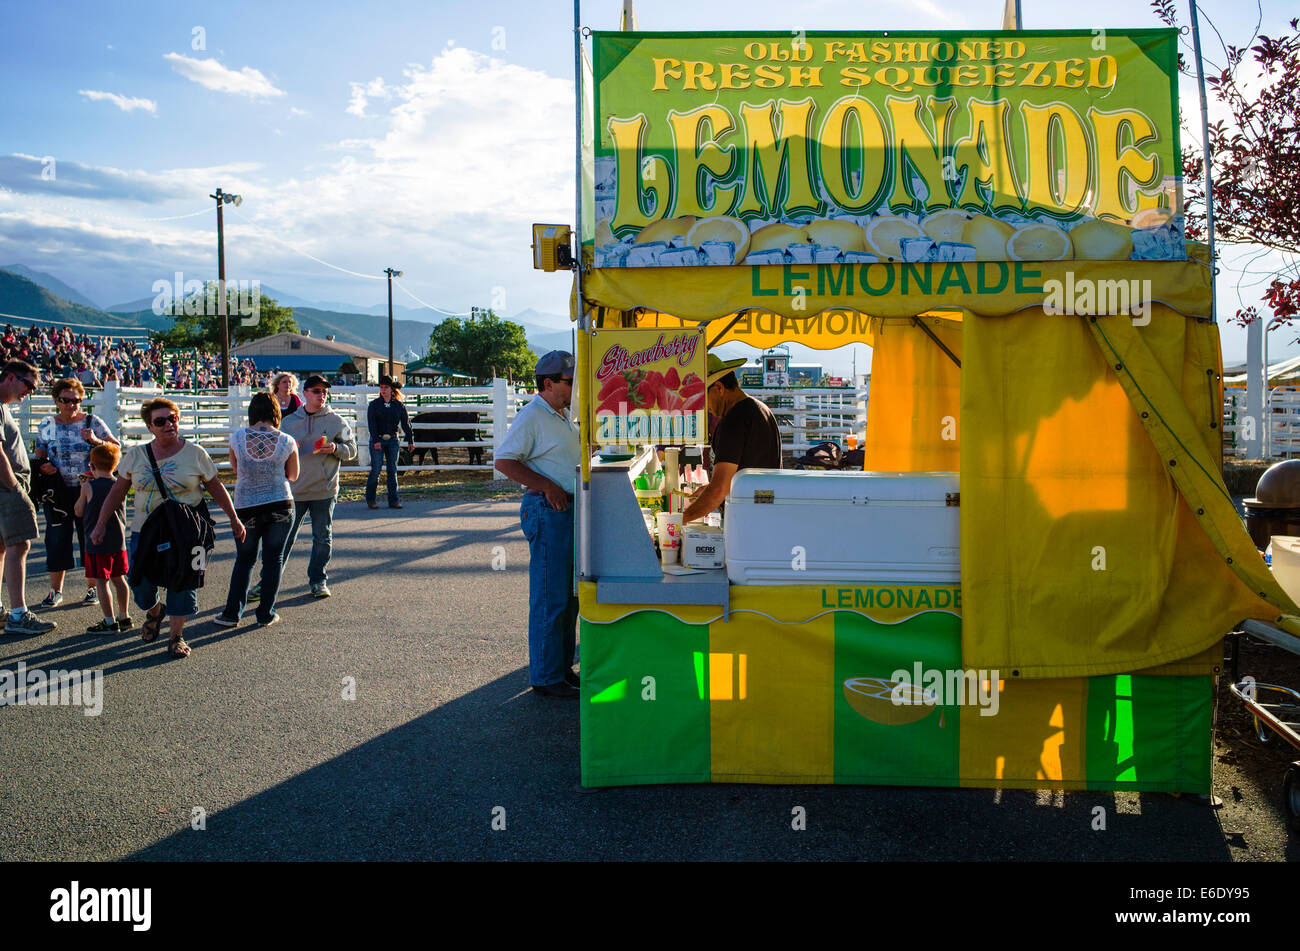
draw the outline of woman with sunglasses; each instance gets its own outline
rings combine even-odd
[[[73,514],[82,476],[89,471],[88,457],[92,447],[105,444],[120,445],[102,420],[82,410],[85,391],[83,384],[75,378],[67,377],[55,381],[51,389],[57,412],[43,419],[38,426],[34,455],[41,474],[47,477],[47,487],[40,497],[45,517],[46,570],[49,574],[50,590],[41,605],[52,609],[64,600],[62,589],[66,571],[78,566],[73,554],[73,539],[75,535],[82,563],[85,559],[85,537],[80,520]],[[88,605],[99,603],[95,589],[89,586],[81,604]]]
[[[179,436],[179,408],[169,399],[159,397],[146,401],[141,408],[141,416],[153,437],[151,442],[129,448],[118,465],[117,480],[102,506],[100,518],[91,534],[91,542],[102,543],[108,519],[125,498],[132,484],[136,488],[129,557],[133,558],[139,534],[149,516],[165,499],[158,489],[146,447],[151,447],[160,473],[170,496],[187,505],[196,505],[202,500],[205,489],[229,519],[235,543],[243,543],[245,531],[228,494],[217,473],[217,467],[205,450]],[[197,590],[167,590],[165,600],[160,599],[158,587],[146,579],[131,590],[136,603],[146,614],[142,629],[142,641],[151,642],[158,638],[164,615],[169,619],[170,634],[168,652],[173,657],[187,657],[191,650],[182,637],[185,620],[198,612]]]

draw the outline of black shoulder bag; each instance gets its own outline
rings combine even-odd
[[[181,502],[170,494],[161,475],[151,445],[144,446],[155,481],[163,501],[149,516],[142,527],[130,568],[128,581],[134,586],[144,579],[168,590],[192,590],[203,587],[207,556],[215,547],[215,527],[204,499],[194,507]]]

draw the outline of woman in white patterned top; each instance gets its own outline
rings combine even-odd
[[[280,583],[282,558],[292,523],[293,505],[290,483],[297,479],[299,471],[298,447],[293,438],[279,431],[281,412],[277,401],[268,392],[253,395],[249,405],[249,425],[236,431],[230,439],[230,461],[236,475],[234,506],[247,531],[244,540],[238,544],[225,610],[214,620],[219,626],[234,627],[240,622],[246,605],[252,569],[261,550],[261,598],[258,604],[257,619],[263,627],[280,620],[274,609]]]

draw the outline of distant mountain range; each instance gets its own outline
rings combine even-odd
[[[104,334],[161,330],[170,326],[171,318],[152,313],[153,296],[117,305],[106,311],[97,308],[75,289],[48,274],[20,265],[0,269],[0,323],[51,323]],[[300,329],[314,337],[334,336],[336,340],[387,355],[388,324],[386,302],[377,314],[333,309],[263,285],[262,293],[284,305],[291,306]],[[554,349],[571,349],[571,336],[567,317],[528,309],[508,319],[523,326],[530,344],[539,355]],[[404,352],[425,353],[430,333],[443,316],[431,321],[415,319],[408,315],[433,313],[427,310],[394,306],[394,353],[399,359]]]

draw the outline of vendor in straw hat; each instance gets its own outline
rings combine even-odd
[[[713,467],[711,480],[692,500],[683,513],[684,522],[703,518],[722,504],[728,495],[732,479],[737,471],[744,468],[781,468],[782,459],[779,427],[768,406],[741,390],[734,369],[745,362],[744,358],[725,361],[713,353],[708,353],[706,392],[708,412],[719,420],[711,438]]]

